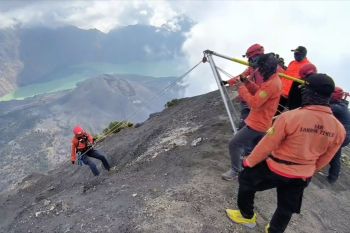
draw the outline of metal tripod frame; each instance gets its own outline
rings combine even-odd
[[[212,56],[214,55],[231,61],[236,60],[233,58],[231,58],[214,52],[209,50],[207,50],[203,51],[204,55],[207,59],[210,65],[220,93],[226,109],[234,134],[236,134],[238,130],[233,119],[234,106],[233,105],[230,99],[227,91],[225,87],[222,86],[221,82],[222,80],[216,66]],[[249,63],[244,63],[242,64],[246,65]]]

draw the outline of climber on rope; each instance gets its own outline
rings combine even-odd
[[[76,126],[73,130],[74,136],[72,140],[72,142],[71,163],[74,165],[77,160],[77,154],[78,156],[78,164],[82,166],[82,163],[89,166],[92,172],[97,177],[100,173],[96,166],[94,162],[91,161],[91,157],[97,159],[101,161],[105,169],[108,171],[110,170],[110,166],[108,162],[105,157],[106,156],[101,155],[98,151],[93,148],[94,144],[94,141],[92,136],[81,128],[80,126]]]
[[[280,233],[284,232],[291,218],[293,213],[300,213],[304,188],[306,188],[313,175],[329,163],[334,155],[340,149],[345,137],[345,130],[343,126],[333,115],[329,105],[330,98],[335,88],[334,81],[327,74],[313,74],[305,78],[306,83],[302,89],[302,108],[284,112],[276,119],[273,125],[252,152],[243,162],[244,170],[240,173],[239,180],[239,186],[237,202],[239,210],[226,209],[226,213],[233,222],[251,227],[256,225],[257,214],[254,211],[254,199],[256,191],[262,191],[274,188],[277,188],[277,208],[274,213],[270,222],[265,228],[265,233]]]
[[[225,180],[232,180],[237,177],[242,168],[241,163],[241,158],[244,154],[247,148],[253,148],[265,134],[272,124],[272,119],[277,109],[280,97],[282,85],[279,77],[277,74],[278,61],[274,53],[267,54],[261,55],[256,65],[257,66],[256,75],[261,81],[260,85],[243,76],[240,78],[241,84],[238,91],[240,96],[248,105],[250,109],[249,114],[245,120],[246,125],[237,132],[229,144],[229,152],[231,160],[231,168],[221,176]]]

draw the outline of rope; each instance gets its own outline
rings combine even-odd
[[[166,91],[167,90],[172,87],[176,85],[177,83],[191,72],[204,61],[202,60],[199,62],[182,75],[178,77],[172,82],[167,86],[161,90],[159,95],[154,96],[154,98],[152,98],[148,101],[153,101],[153,100],[162,96],[163,96]],[[127,124],[129,122],[125,121],[121,121],[110,129],[95,141],[95,145],[96,144],[104,139],[109,136],[112,135],[114,130],[120,127],[125,123]],[[139,112],[135,111],[133,111],[129,118],[131,118],[135,116]],[[93,146],[91,147],[83,153],[80,155],[82,156],[95,147]],[[124,158],[123,156],[120,160]]]

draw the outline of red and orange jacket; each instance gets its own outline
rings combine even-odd
[[[251,82],[239,88],[239,94],[242,98],[247,103],[250,108],[250,112],[248,116],[245,120],[246,124],[253,129],[260,132],[266,132],[272,124],[272,119],[276,112],[278,106],[281,93],[281,86],[282,88],[281,80],[275,72],[267,81],[262,83],[260,86],[256,84]]]
[[[74,136],[72,140],[72,146],[71,157],[71,161],[76,161],[76,154],[77,152],[81,152],[85,151],[88,147],[88,143],[91,144],[93,144],[93,138],[90,134],[86,133],[84,133],[84,136],[87,137],[88,142],[85,140],[80,140],[76,137]]]
[[[343,143],[345,136],[345,130],[341,123],[334,117],[330,108],[326,106],[314,105],[313,105],[289,111],[281,114],[275,121],[273,126],[269,129],[267,133],[254,149],[244,162],[245,165],[252,167],[266,159],[266,161],[270,170],[275,173],[285,177],[294,178],[308,178],[328,164]],[[290,163],[283,163],[285,161]]]
[[[299,72],[300,68],[306,64],[308,64],[310,63],[307,58],[306,58],[299,62],[295,60],[291,62],[290,63],[287,68],[283,73],[290,76],[297,78],[300,78]],[[289,98],[288,97],[293,82],[294,81],[283,78],[282,79],[282,94],[285,98]]]

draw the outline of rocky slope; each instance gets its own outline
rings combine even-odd
[[[178,104],[154,115],[138,128],[127,129],[114,136],[109,137],[98,145],[98,149],[106,154],[109,161],[115,166],[111,172],[103,171],[100,177],[94,178],[87,167],[72,166],[68,161],[56,169],[44,174],[33,174],[21,182],[16,189],[0,195],[0,232],[18,233],[23,232],[121,232],[136,233],[140,232],[203,233],[263,232],[264,225],[268,222],[276,205],[276,195],[275,190],[257,193],[255,205],[258,216],[258,226],[252,230],[231,223],[225,214],[225,208],[236,207],[237,181],[231,182],[222,181],[220,175],[229,168],[228,143],[232,135],[228,119],[218,92],[214,92],[205,95],[181,100]],[[333,186],[328,185],[323,176],[316,176],[306,190],[301,215],[294,215],[286,233],[302,233],[349,232],[348,218],[350,191],[349,168],[344,167],[340,181]]]
[[[0,177],[0,191],[4,190],[26,175],[39,171],[45,172],[65,160],[70,151],[69,143],[72,135],[71,130],[75,125],[80,124],[90,132],[96,134],[101,132],[112,121],[128,120],[134,123],[141,122],[148,118],[149,114],[162,110],[167,101],[182,96],[183,87],[174,85],[164,91],[165,87],[174,82],[175,78],[170,77],[156,78],[131,75],[104,75],[97,78],[88,80],[82,83],[74,90],[47,95],[43,95],[21,101],[0,102]]]

